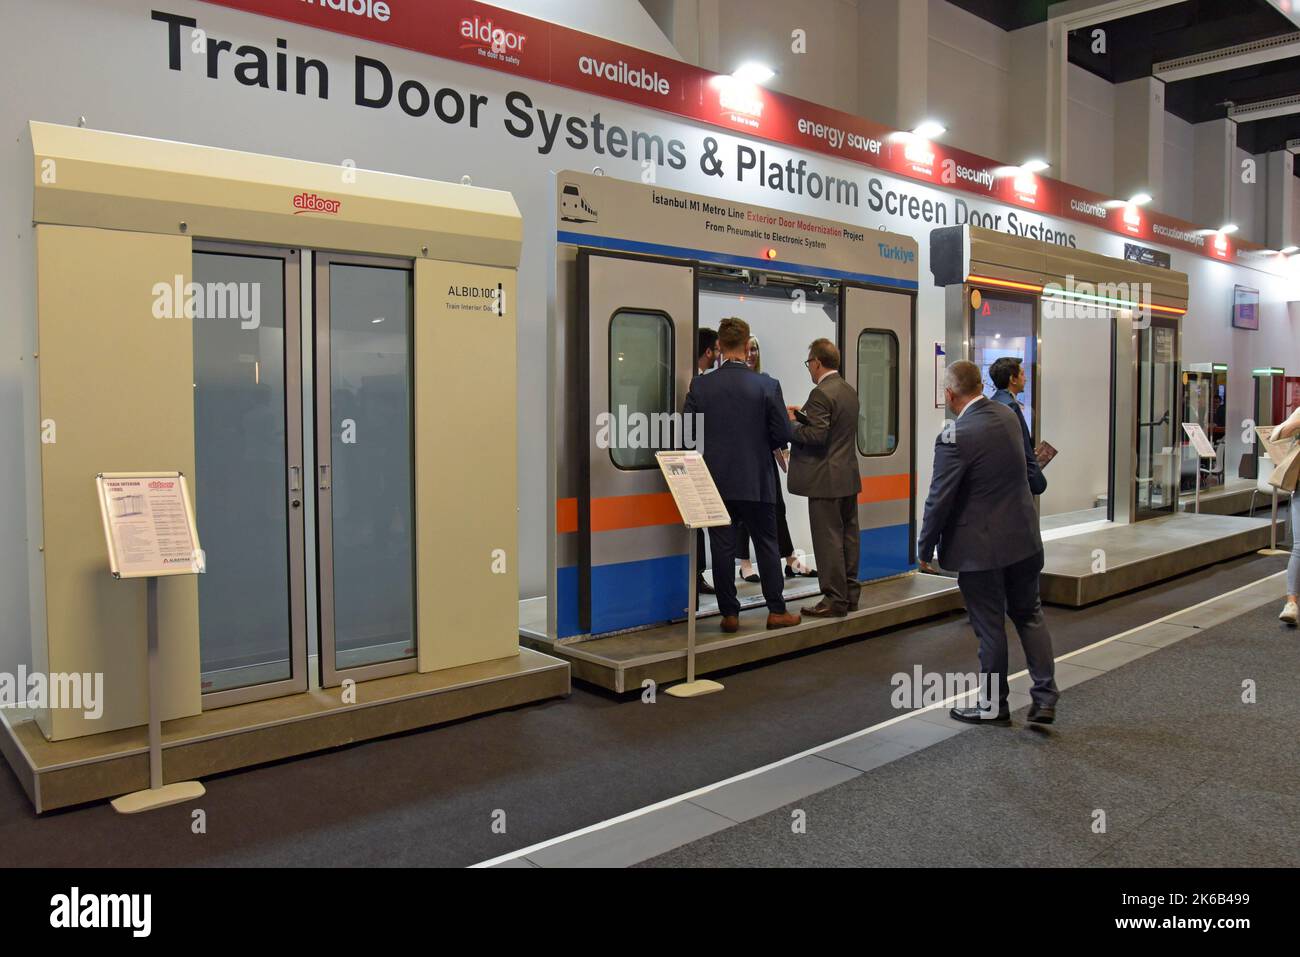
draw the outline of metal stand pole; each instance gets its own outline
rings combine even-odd
[[[124,795],[111,802],[115,810],[124,814],[130,814],[194,800],[206,793],[203,785],[196,781],[185,781],[164,785],[162,761],[162,681],[158,618],[158,577],[148,577],[146,581],[148,708],[149,775],[150,788]]]
[[[687,610],[687,642],[686,681],[667,689],[667,694],[676,697],[689,698],[725,690],[721,683],[712,680],[696,678],[696,613],[697,587],[699,572],[697,560],[695,536],[700,531],[688,528],[688,540],[690,581],[688,591],[689,600]]]
[[[695,530],[688,529],[688,543],[690,578],[688,595],[687,670],[686,682],[690,684],[695,682],[696,678],[695,672],[696,640],[698,564],[695,538],[699,533]]]
[[[1200,507],[1201,473],[1201,459],[1198,454],[1196,462],[1196,475],[1194,504],[1195,514],[1199,515]]]
[[[150,576],[147,580],[147,645],[148,667],[149,721],[148,729],[149,749],[150,789],[157,790],[163,786],[162,770],[161,719],[161,704],[162,686],[159,647],[158,622],[158,579]]]

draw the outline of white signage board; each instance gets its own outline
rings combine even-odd
[[[204,564],[185,476],[179,472],[151,472],[147,473],[99,473],[96,481],[111,570],[115,578],[138,578],[203,573]]]
[[[1182,427],[1200,458],[1216,459],[1216,453],[1212,443],[1199,423],[1183,423]]]
[[[728,525],[732,521],[700,452],[695,451],[661,451],[656,453],[656,458],[685,526],[692,529]]]

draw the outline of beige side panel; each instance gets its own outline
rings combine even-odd
[[[188,238],[62,226],[39,225],[37,231],[40,417],[54,422],[56,442],[41,446],[46,633],[32,639],[46,648],[50,672],[103,673],[103,716],[88,720],[80,710],[53,711],[41,725],[48,738],[57,740],[144,724],[147,720],[146,587],[144,580],[115,581],[110,574],[94,479],[97,472],[175,470],[194,476],[192,320],[153,318],[154,284],[190,281],[192,246]],[[164,673],[164,719],[200,712],[197,581],[194,576],[176,576],[160,580],[160,644]]]
[[[516,320],[515,272],[507,269],[417,259],[415,266],[415,316],[414,333],[418,670],[425,672],[518,655],[518,631]],[[505,572],[494,572],[494,551],[502,550]]]

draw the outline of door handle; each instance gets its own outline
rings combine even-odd
[[[289,490],[292,492],[297,492],[301,490],[301,466],[294,465],[289,468],[290,478]]]
[[[321,491],[330,489],[330,481],[329,477],[330,471],[330,466],[326,464],[319,465],[319,476],[318,487]]]

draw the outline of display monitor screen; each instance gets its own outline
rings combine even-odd
[[[1234,290],[1234,300],[1232,318],[1232,327],[1251,330],[1259,330],[1259,290],[1237,285]]]

